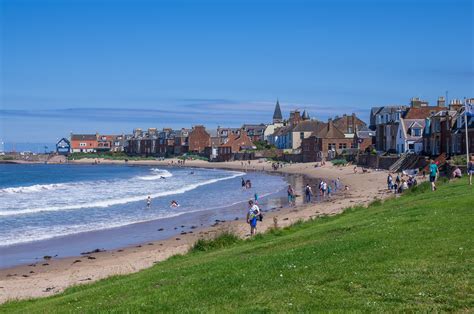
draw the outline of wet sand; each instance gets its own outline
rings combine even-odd
[[[75,285],[91,282],[114,275],[132,273],[151,266],[173,255],[186,253],[196,240],[203,238],[212,238],[221,233],[226,231],[234,233],[244,238],[249,236],[249,228],[243,216],[238,220],[221,222],[217,220],[212,226],[202,227],[193,225],[176,229],[176,234],[165,240],[147,242],[129,247],[102,252],[92,252],[75,257],[59,259],[44,259],[31,264],[0,270],[0,303],[12,299],[20,299],[49,296],[62,291],[66,288]],[[358,173],[353,173],[353,166],[343,167],[335,167],[328,163],[322,167],[315,168],[313,163],[287,165],[277,171],[272,171],[270,163],[255,161],[242,165],[241,161],[218,163],[210,163],[202,161],[186,161],[185,167],[216,168],[249,171],[266,171],[286,174],[303,175],[310,179],[324,178],[329,180],[333,180],[339,177],[342,183],[349,187],[349,191],[344,191],[337,197],[319,202],[308,204],[301,204],[295,207],[282,207],[266,213],[264,221],[258,225],[258,232],[263,232],[274,225],[275,219],[279,227],[285,227],[299,220],[305,220],[324,215],[334,215],[340,213],[345,208],[357,205],[365,205],[378,198],[382,199],[393,195],[385,190],[386,171],[370,171],[365,173],[359,168]],[[130,161],[126,164],[162,166],[170,165],[170,160],[164,161]],[[123,161],[115,161],[101,160],[101,164],[125,164]],[[95,160],[80,160],[73,163],[86,163],[91,164]],[[300,176],[301,180],[300,185],[306,181]],[[176,166],[177,160],[173,160],[173,166]]]

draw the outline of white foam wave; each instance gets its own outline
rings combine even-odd
[[[31,193],[44,191],[48,190],[52,190],[56,189],[63,188],[67,185],[63,184],[47,184],[41,185],[43,184],[39,184],[37,185],[28,186],[12,187],[8,188],[0,189],[0,192],[11,194],[16,193]]]
[[[162,169],[154,168],[149,169],[153,172],[153,175],[145,176],[141,176],[137,177],[138,179],[143,180],[151,181],[152,180],[156,180],[164,178],[168,178],[173,176],[173,174],[166,170]]]
[[[98,207],[102,208],[134,202],[143,201],[149,194],[152,198],[156,198],[184,193],[195,189],[201,186],[235,178],[244,175],[244,173],[238,172],[232,172],[233,174],[226,177],[207,180],[202,182],[191,184],[178,189],[155,193],[115,199],[110,199],[88,203],[60,206],[56,206],[41,208],[36,208],[17,210],[0,211],[0,216],[12,216],[30,214],[42,212],[73,210],[88,208],[94,208]]]

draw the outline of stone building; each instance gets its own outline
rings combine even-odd
[[[203,153],[206,147],[210,147],[211,145],[211,138],[210,134],[206,131],[205,127],[201,125],[196,125],[198,126],[194,126],[188,136],[188,143],[189,147],[188,150],[189,152],[198,153],[198,154]]]

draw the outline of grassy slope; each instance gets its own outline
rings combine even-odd
[[[299,224],[287,229],[260,236],[250,241],[240,241],[225,248],[179,256],[135,274],[111,278],[92,284],[70,288],[63,294],[44,299],[9,303],[0,307],[0,311],[37,312],[66,311],[91,312],[101,311],[134,312],[138,311],[161,312],[210,311],[215,312],[347,310],[474,310],[473,274],[474,264],[473,242],[474,190],[463,181],[442,185],[435,194],[422,188],[400,198],[373,205],[368,208],[354,208],[341,215]]]

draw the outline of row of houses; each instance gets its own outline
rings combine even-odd
[[[409,105],[397,105],[371,108],[370,128],[376,132],[375,147],[377,151],[401,154],[406,153],[413,153],[434,156],[442,154],[451,155],[464,154],[466,150],[466,131],[464,115],[465,107],[461,100],[453,99],[447,106],[445,97],[439,97],[435,106],[430,106],[428,102],[417,98],[412,98]],[[468,126],[468,137],[470,141],[470,147],[474,147],[474,119],[470,116],[467,120]],[[474,103],[474,98],[466,99],[467,103]]]
[[[375,133],[369,129],[364,121],[357,117],[355,113],[330,118],[325,122],[310,117],[309,113],[305,109],[302,113],[298,110],[291,111],[287,120],[283,119],[278,101],[274,113],[273,120],[274,132],[267,139],[269,143],[282,150],[290,154],[300,155],[300,160],[305,162],[318,161],[325,159],[330,159],[346,151],[353,150],[365,150],[372,145],[375,137]]]
[[[78,153],[107,152],[123,152],[128,140],[131,138],[131,135],[100,135],[99,133],[91,134],[75,134],[71,133],[69,141],[62,139],[57,145],[57,147],[68,147],[69,152]]]
[[[245,124],[238,128],[218,126],[216,130],[209,131],[202,125],[176,130],[169,128],[135,129],[132,134],[113,135],[87,134],[71,134],[70,140],[71,152],[124,152],[130,155],[165,157],[182,155],[187,153],[205,156],[212,160],[223,161],[233,159],[236,154],[255,149],[257,143],[271,144],[279,151],[288,155],[296,156],[295,160],[307,162],[332,159],[341,154],[375,150],[381,153],[392,153],[397,154],[412,153],[436,156],[442,154],[453,155],[465,153],[466,147],[463,103],[459,100],[453,100],[447,105],[444,97],[439,97],[436,104],[432,106],[426,101],[413,97],[408,105],[394,105],[373,107],[370,112],[369,126],[354,113],[332,117],[325,121],[311,118],[308,111],[293,110],[289,112],[288,118],[284,118],[278,99],[274,109],[272,123],[266,124]],[[474,148],[474,118],[470,117],[468,123],[470,145]],[[474,103],[474,99],[469,99],[468,103]]]

